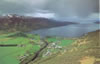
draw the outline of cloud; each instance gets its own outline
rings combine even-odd
[[[27,16],[39,17],[46,18],[55,19],[56,16],[55,13],[51,12],[47,10],[38,10],[40,9],[34,11],[36,12],[33,13],[24,14]]]
[[[34,12],[37,17],[37,15],[45,17],[48,16],[52,17],[55,16],[60,19],[68,17],[66,18],[72,18],[70,17],[75,18],[86,17],[90,16],[90,15],[95,13],[99,13],[99,2],[100,4],[99,0],[19,0],[21,1],[17,0],[0,0],[0,14],[4,14],[13,13],[24,15],[29,14],[34,14]],[[46,10],[48,13],[47,15],[47,13],[43,13],[44,12],[46,12]],[[51,12],[53,13],[50,13],[48,12],[49,11]],[[42,12],[42,13],[40,13],[41,10]],[[39,9],[38,10],[38,11],[35,10]]]
[[[83,16],[87,16],[92,13],[100,11],[99,10],[99,2],[98,4],[99,0],[51,0],[51,1],[48,6],[47,9],[53,10],[54,12],[59,14],[63,16],[71,16],[76,15],[81,16],[85,17]],[[51,4],[51,5],[50,6],[50,4]]]
[[[36,13],[32,16],[36,17],[40,17],[49,18],[54,18],[55,16],[55,14],[51,13],[44,13],[46,14],[42,13]]]

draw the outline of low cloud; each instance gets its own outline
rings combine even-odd
[[[27,16],[40,17],[44,18],[55,19],[56,18],[56,14],[47,10],[35,10],[35,12],[33,13],[24,14]]]
[[[98,15],[99,13],[99,8],[100,10],[99,6],[99,2],[100,4],[99,0],[19,0],[21,1],[17,0],[0,0],[0,14],[6,14],[11,13],[25,15],[31,15],[39,17],[43,17],[52,18],[54,17],[56,19],[62,19],[62,20],[66,19],[70,19],[74,18],[72,19],[81,18],[91,18],[91,19],[99,17]]]

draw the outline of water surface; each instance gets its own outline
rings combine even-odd
[[[99,29],[99,24],[78,24],[74,25],[71,25],[59,27],[57,27],[45,29],[36,30],[35,32],[34,30],[30,33],[37,34],[38,34],[42,37],[51,36],[64,37],[78,37],[83,35],[89,32],[91,32]]]

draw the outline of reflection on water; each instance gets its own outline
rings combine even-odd
[[[38,34],[42,37],[49,36],[53,36],[66,37],[77,37],[81,36],[86,33],[97,30],[99,29],[99,25],[97,24],[79,24],[77,25],[72,25],[59,27],[52,28],[46,29],[42,29],[34,31],[33,31],[30,33]]]

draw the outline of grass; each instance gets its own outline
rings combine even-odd
[[[64,52],[60,52],[52,55],[47,58],[42,58],[44,59],[38,60],[39,61],[32,63],[35,64],[100,64],[100,51],[99,53],[100,49],[100,42],[99,35],[100,31],[96,31],[98,32],[88,33],[88,35],[84,36],[81,37],[83,38],[77,38],[77,40],[71,45],[67,47],[66,46],[67,50]],[[65,44],[64,42],[63,46]]]
[[[0,53],[0,64],[19,64],[20,62],[18,58],[20,57],[18,56],[22,56],[25,55],[28,51],[28,55],[29,54],[35,55],[33,54],[41,48],[39,44],[40,41],[41,43],[40,36],[39,35],[27,34],[20,33],[18,32],[19,33],[14,33],[4,34],[0,35],[0,44],[19,44],[17,45],[23,44],[26,46],[22,47],[0,47],[0,51],[3,51],[1,52]],[[53,37],[45,39],[50,43],[56,42],[60,41],[61,42],[57,44],[60,46],[66,46],[71,44],[71,42],[72,44],[74,40],[70,40],[57,38],[56,37]],[[50,50],[53,52],[60,51],[57,49],[53,50],[53,49]]]
[[[40,49],[40,46],[38,45],[34,45],[29,51],[30,54],[34,53]]]
[[[57,44],[60,46],[66,46],[71,44],[75,41],[70,39],[69,40],[67,39],[61,39],[54,37],[53,38],[49,38],[46,40],[50,43],[56,42],[60,42]]]
[[[61,40],[61,43],[58,44],[61,46],[66,46],[71,44],[75,41],[73,40]]]
[[[54,42],[58,41],[57,38],[53,38],[55,37],[51,38],[47,38],[47,41],[50,42]]]
[[[0,44],[27,44],[30,40],[27,38],[22,37],[12,38],[5,37],[5,38],[0,39]]]
[[[13,64],[19,64],[19,60],[17,58],[18,56],[23,55],[24,55],[26,51],[30,49],[31,46],[29,45],[26,47],[22,47],[24,48],[18,47],[0,47],[0,51],[3,51],[1,52],[0,53],[0,64],[12,64],[12,62],[15,62]]]
[[[19,56],[24,56],[22,55],[26,54],[27,50],[29,54],[33,53],[34,51],[34,53],[40,49],[40,46],[35,44],[34,45],[30,44],[30,39],[34,39],[32,38],[36,39],[32,41],[37,42],[39,40],[39,36],[32,35],[28,34],[30,35],[27,34],[27,37],[20,36],[16,36],[15,37],[16,33],[9,33],[11,34],[6,34],[0,35],[0,44],[23,44],[27,46],[21,47],[0,47],[0,52],[1,50],[0,55],[0,64],[19,64],[20,61],[18,60]]]

